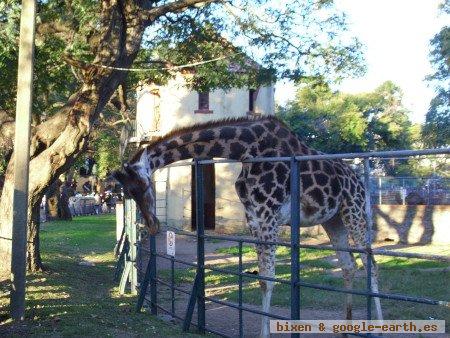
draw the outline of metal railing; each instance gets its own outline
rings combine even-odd
[[[183,330],[188,331],[191,324],[196,326],[201,334],[207,331],[227,338],[227,334],[206,326],[205,319],[205,300],[237,309],[239,314],[239,336],[244,337],[243,320],[243,311],[249,312],[277,319],[292,320],[301,319],[300,304],[300,287],[363,296],[367,298],[366,307],[366,319],[372,319],[372,298],[378,298],[450,307],[450,303],[446,300],[441,300],[398,294],[372,291],[371,281],[372,259],[376,255],[434,260],[445,262],[450,262],[450,257],[426,254],[400,252],[378,249],[372,249],[372,210],[370,197],[369,162],[371,158],[383,158],[407,156],[417,156],[435,154],[450,154],[450,148],[445,149],[432,149],[416,151],[408,150],[400,151],[323,155],[315,155],[288,157],[264,158],[254,158],[243,161],[247,163],[262,162],[290,162],[291,228],[291,242],[271,241],[262,241],[248,238],[229,236],[204,235],[204,217],[196,217],[196,234],[181,231],[177,233],[197,238],[197,263],[193,263],[157,252],[155,236],[149,236],[149,249],[138,245],[140,251],[149,253],[149,260],[140,287],[136,308],[138,312],[142,309],[145,299],[149,302],[151,314],[156,315],[159,310],[183,321]],[[351,158],[364,158],[364,180],[366,196],[366,204],[365,208],[368,227],[368,235],[366,239],[366,248],[338,247],[327,245],[314,245],[300,244],[300,204],[299,161],[307,161],[345,159]],[[341,288],[302,281],[300,277],[300,252],[301,248],[316,249],[323,249],[356,253],[362,253],[367,255],[367,278],[366,288],[361,290]],[[243,252],[243,243],[283,246],[290,248],[291,270],[291,276],[290,280],[250,274],[243,272],[242,256]],[[243,304],[243,290],[242,285],[244,277],[258,280],[269,281],[289,285],[291,289],[290,306],[291,313],[289,317],[272,314],[251,308]],[[238,243],[238,272],[205,264],[205,239],[231,241]],[[214,272],[238,276],[238,302],[225,301],[205,295],[205,268]],[[175,286],[174,267],[176,263],[196,268],[196,276],[191,292]],[[195,166],[196,187],[203,187],[203,170],[199,170],[203,164],[234,162],[229,160],[196,160],[192,163],[175,164],[171,166]],[[157,303],[157,284],[169,287],[171,291],[171,310],[167,309]],[[185,315],[180,317],[175,311],[174,291],[185,293],[190,296]],[[166,282],[157,276],[156,262],[157,258],[171,261],[171,270],[170,283]],[[196,193],[196,215],[204,215],[203,189],[199,189]],[[197,323],[192,323],[192,316],[197,302]],[[147,291],[150,286],[150,297],[147,296]],[[292,334],[296,338],[299,334]]]

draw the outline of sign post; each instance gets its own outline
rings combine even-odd
[[[167,255],[174,257],[175,255],[175,233],[171,231],[167,231],[166,234],[166,249]]]
[[[10,313],[13,320],[24,320],[25,311],[26,254],[27,227],[28,213],[28,187],[29,165],[30,133],[30,127],[32,103],[33,75],[36,0],[23,0],[21,13],[19,47],[17,95],[15,129],[14,156],[14,164],[15,168],[14,175],[13,214],[12,239],[11,274]]]

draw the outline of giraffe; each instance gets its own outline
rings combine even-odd
[[[124,165],[124,170],[114,172],[115,178],[122,184],[126,192],[135,200],[143,215],[148,230],[152,235],[159,231],[159,223],[154,213],[155,194],[151,179],[152,173],[156,170],[177,161],[191,158],[199,159],[225,158],[239,161],[259,157],[283,157],[322,154],[303,143],[284,123],[274,116],[263,116],[218,120],[175,130],[153,141],[149,145],[137,152],[131,160]],[[301,227],[322,224],[333,246],[350,247],[350,239],[357,248],[366,248],[367,226],[365,216],[365,198],[363,185],[354,171],[341,160],[313,160],[300,162],[300,213]],[[265,162],[263,163],[243,163],[241,171],[235,183],[237,194],[244,207],[247,223],[251,233],[257,240],[274,242],[278,239],[278,226],[290,223],[290,168],[287,162]],[[260,276],[275,277],[275,245],[258,244],[256,248]],[[345,287],[351,289],[356,268],[356,262],[351,252],[336,251],[343,275]],[[259,281],[262,292],[262,311],[270,312],[270,302],[274,283],[269,281]],[[345,313],[347,320],[352,318],[352,295],[346,294]],[[373,292],[378,292],[377,267],[373,261],[371,281]],[[261,327],[261,337],[269,336],[269,317],[263,316]],[[378,319],[382,319],[381,307],[379,298],[375,298],[375,306]],[[361,258],[365,267],[367,266],[367,255],[362,254]]]

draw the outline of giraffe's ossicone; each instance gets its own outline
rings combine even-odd
[[[255,118],[228,119],[210,122],[175,130],[153,141],[149,145],[142,149],[124,166],[124,170],[115,172],[116,179],[123,185],[125,192],[135,200],[141,211],[149,231],[152,235],[158,231],[159,223],[153,211],[155,200],[151,176],[155,170],[180,160],[194,158],[202,159],[223,158],[241,161],[251,158],[262,157],[284,157],[321,154],[304,144],[283,122],[272,116]],[[301,226],[323,225],[333,245],[344,247],[349,246],[350,239],[356,247],[364,247],[366,243],[367,227],[364,208],[365,196],[363,184],[353,170],[341,160],[312,160],[300,162],[300,212]],[[252,235],[260,241],[276,241],[280,225],[289,224],[290,216],[290,170],[289,163],[284,162],[242,163],[242,170],[235,184],[237,194],[244,207],[248,226]],[[271,245],[257,245],[259,275],[275,277],[275,247]],[[352,253],[337,251],[346,287],[351,288],[356,267]],[[273,286],[272,282],[260,281],[263,294],[263,310],[268,313]],[[372,269],[372,291],[378,292],[377,270],[375,265]],[[261,336],[269,336],[268,317],[263,317]],[[351,295],[347,295],[347,300],[345,306],[347,319],[351,319]],[[375,300],[378,316],[381,320],[381,308],[378,297]],[[362,255],[363,264],[367,264],[367,257]]]

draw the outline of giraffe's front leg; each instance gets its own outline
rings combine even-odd
[[[273,278],[275,277],[275,246],[271,245],[257,245],[258,261],[259,271],[259,275],[262,276]],[[274,282],[264,280],[260,280],[259,283],[261,288],[262,296],[262,311],[270,314],[270,306],[271,300],[274,284]],[[260,337],[270,337],[269,326],[270,322],[268,316],[262,316],[261,328]]]

